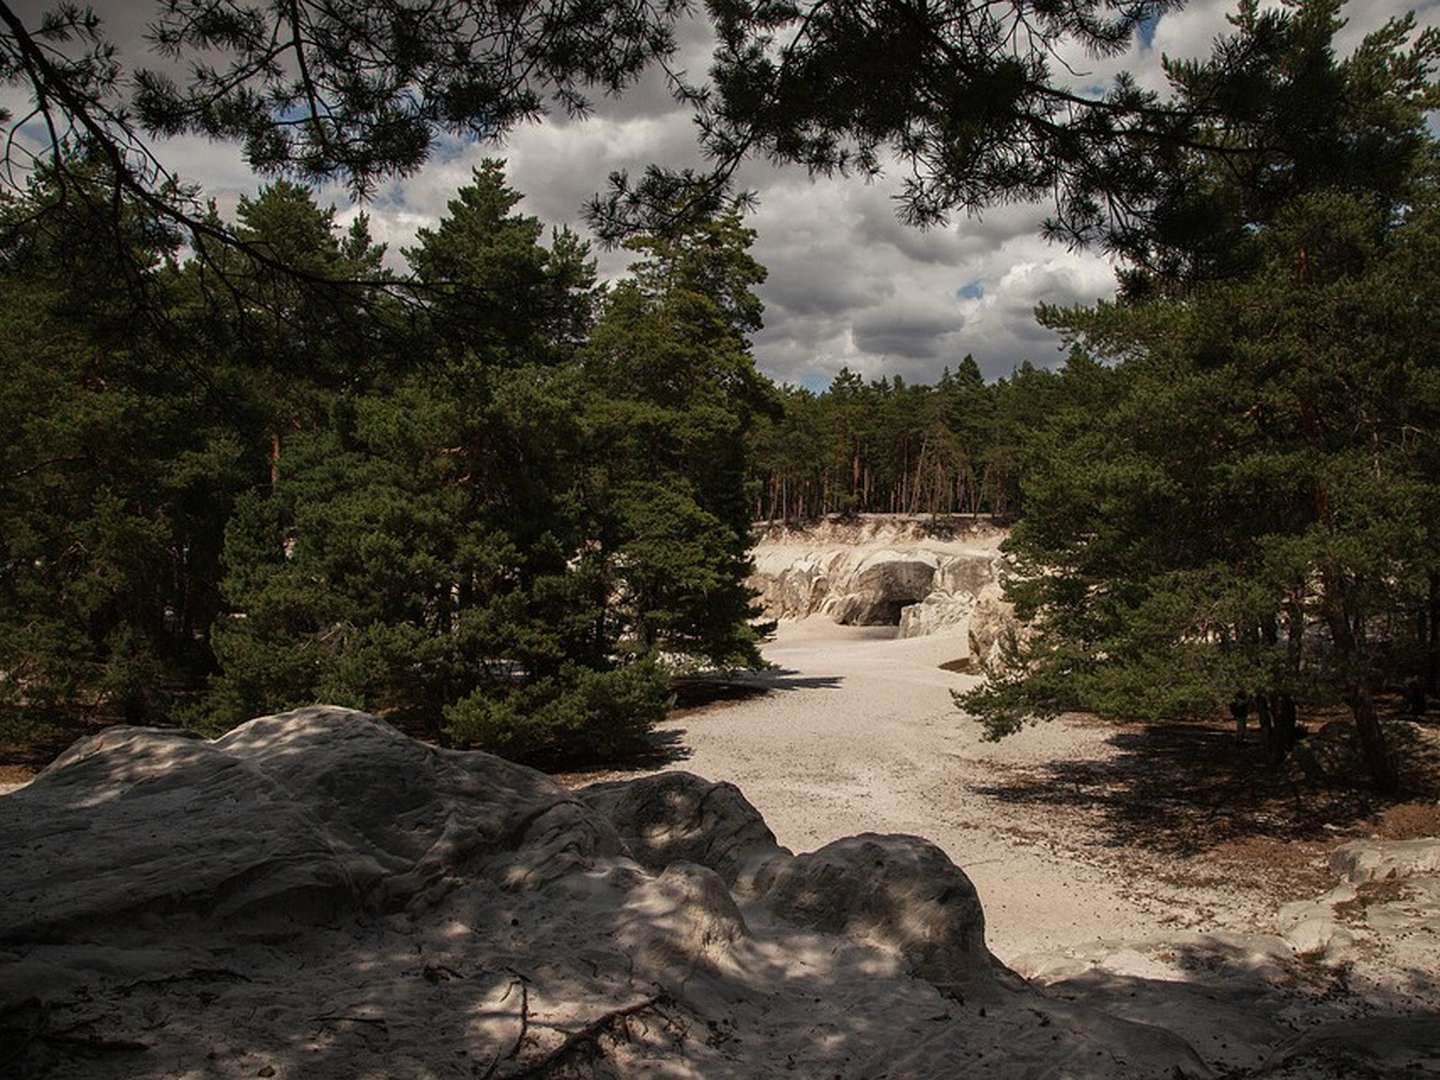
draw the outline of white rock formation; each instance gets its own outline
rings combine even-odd
[[[976,597],[967,624],[968,655],[979,668],[1000,668],[1005,666],[1014,649],[1024,642],[1029,632],[1027,626],[1016,617],[1014,606],[1004,599],[1001,585],[997,582],[986,586]]]
[[[1382,880],[1440,875],[1440,840],[1432,837],[1397,841],[1361,840],[1345,844],[1332,853],[1329,861],[1331,869],[1344,881],[1354,884]]]
[[[927,521],[876,515],[850,522],[828,521],[808,529],[792,530],[776,529],[760,537],[753,551],[757,569],[749,584],[758,590],[766,616],[778,619],[798,619],[820,614],[844,625],[898,625],[901,638],[938,633],[963,634],[971,609],[982,590],[998,581],[1004,569],[998,546],[1005,532],[982,526],[950,529]]]
[[[781,848],[737,789],[680,773],[571,793],[538,773],[490,756],[425,747],[362,713],[319,707],[253,721],[213,743],[171,732],[120,727],[79,743],[25,788],[0,800],[0,1043],[8,1076],[371,1078],[386,1076],[829,1077],[946,1077],[977,1067],[989,1078],[1203,1076],[1208,1067],[1185,1041],[1167,1031],[1047,997],[1024,986],[987,952],[981,903],[968,879],[939,849],[915,837],[859,836],[798,857]]]

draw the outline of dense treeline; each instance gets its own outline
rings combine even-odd
[[[1056,373],[1025,363],[1009,377],[987,385],[974,358],[967,354],[953,372],[947,367],[935,385],[907,384],[900,376],[867,381],[845,368],[821,394],[788,385],[780,388],[781,410],[758,418],[751,436],[752,512],[757,520],[807,520],[833,513],[857,512],[1016,515],[1022,511],[1030,434],[1053,407],[1061,391]]]
[[[125,247],[94,243],[93,208],[44,177],[0,208],[15,240],[0,256],[0,424],[7,433],[0,450],[0,694],[12,715],[71,709],[220,728],[262,713],[318,700],[369,708],[465,743],[525,756],[621,749],[663,712],[677,664],[744,666],[759,662],[744,578],[749,566],[743,446],[753,411],[768,401],[748,348],[762,309],[752,290],[765,272],[746,252],[753,235],[729,212],[669,235],[637,237],[631,276],[597,288],[594,265],[579,239],[522,214],[497,162],[487,162],[403,257],[414,278],[390,283],[362,215],[346,230],[304,188],[282,180],[241,201],[230,229],[243,245],[190,251],[142,206],[127,206]]]
[[[1412,708],[1440,673],[1440,321],[1440,146],[1426,118],[1439,104],[1440,31],[1414,32],[1413,19],[1393,20],[1341,60],[1334,53],[1339,4],[1315,0],[1292,10],[1264,12],[1245,3],[1212,62],[1170,65],[1178,107],[1189,108],[1230,90],[1220,59],[1247,54],[1257,40],[1280,45],[1284,62],[1255,70],[1244,86],[1248,116],[1215,120],[1205,144],[1175,158],[1141,256],[1129,259],[1117,300],[1080,308],[1042,308],[1039,318],[1077,346],[1051,411],[1034,433],[1023,517],[1009,545],[1021,571],[1008,591],[1036,631],[987,687],[959,699],[998,733],[1069,707],[1140,718],[1212,713],[1233,702],[1260,722],[1272,760],[1284,758],[1306,706],[1342,700],[1351,708],[1370,774],[1380,788],[1395,789],[1400,777],[1376,704],[1382,690],[1408,687]]]

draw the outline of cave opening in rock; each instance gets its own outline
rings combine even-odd
[[[872,618],[867,621],[867,625],[885,625],[898,626],[901,620],[901,615],[904,607],[916,602],[915,600],[904,598],[887,597],[876,606],[872,613]]]
[[[831,609],[834,620],[843,625],[878,627],[884,626],[899,627],[905,609],[926,599],[933,589],[935,582],[935,567],[926,562],[916,560],[889,559],[867,566],[850,584],[846,592]]]
[[[866,626],[900,626],[904,609],[923,600],[926,595],[918,590],[896,590],[886,592],[874,597],[867,603],[851,611],[848,618],[840,620],[851,625]]]

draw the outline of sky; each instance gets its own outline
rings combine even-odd
[[[759,292],[766,306],[765,327],[753,342],[759,368],[777,380],[823,389],[842,366],[872,378],[900,375],[908,381],[929,382],[970,352],[988,379],[1005,376],[1023,361],[1054,367],[1063,358],[1057,338],[1034,322],[1034,305],[1089,303],[1114,293],[1114,269],[1105,257],[1044,241],[1038,233],[1046,205],[1005,205],[923,231],[896,220],[898,181],[808,177],[804,170],[751,162],[739,171],[738,183],[759,197],[748,223],[758,234],[752,252],[770,273]],[[558,116],[515,130],[500,144],[454,145],[415,176],[386,185],[362,208],[337,190],[319,193],[339,208],[342,222],[363,210],[370,215],[373,233],[396,253],[444,213],[446,203],[483,157],[504,157],[511,183],[526,196],[519,209],[551,224],[569,224],[585,235],[582,206],[616,168],[638,173],[648,163],[702,166],[690,112],[672,101],[656,71],[618,99],[597,101],[594,115],[580,122]],[[1066,58],[1076,75],[1066,77],[1077,90],[1092,94],[1126,69],[1146,88],[1165,89],[1160,59],[1205,56],[1235,5],[1234,0],[1194,0],[1143,29],[1126,54],[1099,62],[1077,50]],[[188,138],[164,144],[160,156],[180,175],[203,186],[225,211],[259,186],[235,147]],[[1415,9],[1420,26],[1440,26],[1440,0],[1350,0],[1339,46],[1344,53],[1391,16]],[[94,0],[127,65],[149,62],[140,35],[154,5],[144,0]],[[702,22],[681,27],[679,67],[698,77],[708,68],[709,36]],[[628,253],[596,250],[602,277],[623,274]],[[44,10],[41,0],[20,0],[21,16]]]

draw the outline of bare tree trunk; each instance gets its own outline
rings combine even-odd
[[[1258,721],[1260,725],[1263,754],[1267,764],[1274,765],[1278,761],[1276,750],[1277,743],[1275,727],[1269,693],[1263,689],[1255,694]]]
[[[1361,746],[1368,768],[1379,790],[1385,793],[1393,793],[1399,789],[1399,780],[1394,760],[1390,754],[1378,717],[1372,688],[1363,681],[1356,688],[1351,704],[1354,713]]]
[[[1347,698],[1355,718],[1357,732],[1367,769],[1377,789],[1384,793],[1392,793],[1398,790],[1399,784],[1395,763],[1389,751],[1376,709],[1371,674],[1362,651],[1363,641],[1352,623],[1343,575],[1333,570],[1327,570],[1323,573],[1326,616],[1337,653],[1350,674],[1350,686]]]

